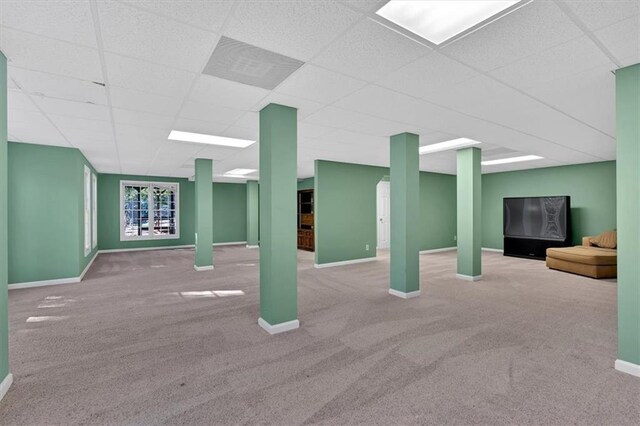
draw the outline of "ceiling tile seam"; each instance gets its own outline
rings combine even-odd
[[[48,76],[60,77],[72,80],[75,80],[87,83],[97,84],[101,84],[104,82],[97,82],[92,80],[74,77],[68,75],[49,72],[35,69],[28,67],[14,65],[9,62],[8,67],[9,69],[13,68],[47,75]]]
[[[74,148],[79,149],[73,144],[69,140],[53,121],[35,101],[31,95],[23,90],[22,92],[30,101],[34,106],[45,118],[56,130],[69,145]],[[20,87],[16,81],[12,77],[11,79],[16,86]]]
[[[83,48],[89,50],[94,51],[98,50],[94,47],[93,47],[78,43],[49,36],[40,34],[25,30],[12,27],[5,25],[0,25],[0,29],[3,28],[18,32],[23,34],[27,34],[33,36],[70,45]]]
[[[191,98],[191,95],[197,85],[197,83],[202,74],[202,72],[209,61],[214,51],[237,9],[239,0],[234,0],[233,4],[230,9],[222,24],[219,35],[217,36],[207,54],[200,68],[200,72],[195,74],[189,89],[183,98],[175,116],[172,125],[172,129],[174,129],[186,102]],[[153,166],[158,156],[161,147],[158,147],[151,162],[147,170],[147,174]],[[195,158],[206,149],[208,147],[204,147],[195,153]],[[172,169],[171,174],[175,173],[179,167]],[[223,131],[225,132],[232,126],[230,125]]]
[[[213,30],[209,28],[199,26],[189,22],[182,20],[170,15],[165,15],[154,10],[145,8],[133,3],[126,3],[121,0],[114,0],[118,3],[126,8],[136,9],[136,10],[179,23],[186,26],[207,32],[218,35],[218,32]]]
[[[70,102],[75,103],[81,104],[85,104],[97,106],[107,106],[107,104],[92,102],[94,101],[84,101],[75,99],[65,98],[57,96],[51,96],[37,92],[28,92],[39,99],[50,99],[58,101]],[[25,93],[28,90],[23,89]],[[63,113],[58,115],[64,115]],[[104,121],[102,120],[96,120],[99,121]]]
[[[110,119],[114,145],[116,152],[116,157],[118,161],[118,169],[122,174],[121,158],[115,126],[115,122],[111,98],[110,89],[107,71],[103,40],[102,39],[102,32],[97,4],[97,0],[90,0],[90,7],[93,20],[94,28],[100,61],[101,70],[103,75],[103,82],[105,85],[105,93],[108,105],[108,111]]]
[[[8,141],[19,142],[23,142],[18,138],[17,138],[10,133],[7,133],[8,139]]]
[[[400,95],[410,97],[421,102],[427,103],[440,108],[481,121],[491,124],[537,139],[542,140],[561,147],[595,158],[603,160],[608,160],[590,153],[584,152],[562,144],[536,135],[530,134],[522,130],[519,130],[506,125],[469,114],[452,108],[447,106],[441,105],[432,101],[428,101],[411,95],[397,92],[391,89],[390,89],[377,85],[376,86],[384,90],[388,90]],[[434,129],[440,132],[446,133],[450,133],[450,130]],[[432,128],[431,126],[427,126],[428,128]],[[462,134],[457,136],[463,136]]]
[[[618,58],[610,52],[602,42],[597,38],[574,12],[563,2],[559,0],[553,0],[554,2],[571,21],[581,30],[585,33],[585,34],[602,52],[604,54],[619,68],[623,65]]]

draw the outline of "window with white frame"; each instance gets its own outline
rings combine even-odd
[[[179,238],[179,183],[166,183],[144,182],[121,181],[121,240],[160,239],[166,239]]]
[[[92,217],[91,208],[92,204],[91,195],[91,171],[85,164],[84,169],[84,253],[86,257],[91,252],[92,236],[92,229],[91,225]]]
[[[98,216],[97,207],[97,177],[95,173],[92,173],[92,248],[96,248],[98,241],[98,231],[97,214]]]

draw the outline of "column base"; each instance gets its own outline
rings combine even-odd
[[[213,265],[201,266],[194,265],[194,270],[199,271],[197,272],[205,271],[214,270],[214,266]]]
[[[270,334],[276,334],[285,332],[299,328],[299,320],[294,320],[286,322],[273,325],[269,324],[268,322],[261,318],[259,318],[258,323],[262,328]]]
[[[13,376],[10,372],[5,379],[0,384],[0,401],[2,400],[8,391],[13,382]]]
[[[635,364],[625,361],[619,359],[615,361],[615,369],[622,372],[638,377],[640,377],[640,365]]]
[[[259,245],[248,245],[247,243],[246,247],[249,248],[259,248]]]
[[[419,290],[407,293],[403,292],[393,289],[389,289],[389,294],[400,298],[407,299],[417,297],[421,294],[421,291]]]
[[[472,282],[478,281],[482,279],[482,275],[472,276],[461,274],[456,274],[456,277],[463,280],[470,281],[474,281]]]

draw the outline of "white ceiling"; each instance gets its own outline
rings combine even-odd
[[[385,1],[371,0],[332,1],[288,0],[253,1],[157,0],[0,0],[0,49],[9,57],[9,140],[79,148],[100,172],[191,177],[194,158],[212,158],[217,175],[238,167],[258,169],[258,144],[242,150],[167,141],[170,129],[258,139],[258,111],[271,101],[299,108],[298,177],[313,176],[313,161],[320,159],[386,166],[389,162],[388,136],[406,131],[420,134],[421,146],[463,136],[481,141],[485,159],[528,154],[543,155],[544,160],[483,168],[487,172],[611,160],[615,158],[615,88],[613,70],[640,62],[640,0],[535,0],[475,32],[436,49],[377,23],[374,13]],[[306,64],[272,91],[200,74],[222,34],[302,61]],[[421,157],[421,170],[455,174],[455,152],[444,152]]]

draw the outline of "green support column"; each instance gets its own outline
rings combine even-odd
[[[297,209],[296,205],[297,189],[297,109],[275,104],[269,104],[260,111],[260,176],[259,199],[260,249],[260,312],[259,325],[272,334],[288,331],[299,327],[297,316]]]
[[[477,148],[468,148],[457,151],[457,277],[465,280],[476,281],[482,279],[481,250],[481,151]]]
[[[417,134],[403,133],[391,137],[390,144],[390,246],[391,268],[389,294],[403,298],[417,297],[420,293],[419,270],[419,227],[419,138]]]
[[[618,311],[618,358],[615,363],[615,369],[640,377],[640,220],[640,130],[640,64],[616,70],[616,98],[617,116],[616,123],[617,151],[616,155],[617,179],[618,278],[617,289]]]
[[[13,382],[9,369],[8,335],[9,331],[8,318],[8,202],[7,194],[8,184],[8,166],[7,157],[8,153],[7,138],[8,125],[7,116],[7,59],[0,51],[0,401],[4,396]]]
[[[198,271],[214,270],[213,261],[213,194],[212,177],[213,169],[212,160],[208,159],[195,159],[195,225],[196,229],[195,240],[195,260],[194,269]]]
[[[247,198],[247,248],[257,248],[259,243],[259,185],[257,181],[247,181],[247,192],[246,190]]]

